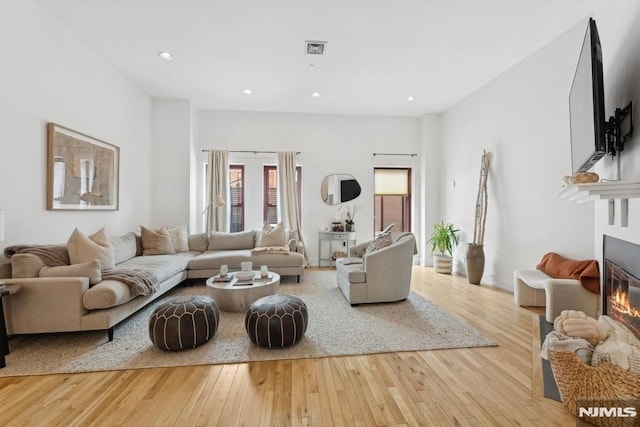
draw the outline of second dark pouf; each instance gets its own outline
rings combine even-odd
[[[269,348],[282,348],[297,343],[303,336],[306,330],[308,321],[308,314],[306,304],[299,298],[289,295],[270,295],[259,299],[253,302],[248,309],[245,316],[245,327],[250,340],[258,346]]]
[[[173,298],[157,307],[151,315],[149,323],[149,333],[151,341],[159,348],[164,350],[175,351],[196,347],[208,341],[217,331],[219,320],[219,311],[217,305],[211,298],[200,296],[186,296]]]

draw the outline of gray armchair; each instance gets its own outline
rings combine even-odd
[[[392,233],[392,244],[388,246],[369,253],[366,250],[370,242],[365,242],[350,248],[349,257],[338,259],[336,263],[337,273],[337,284],[351,305],[366,303],[390,302],[404,300],[409,295],[413,261],[413,255],[417,253],[415,237],[412,233]]]

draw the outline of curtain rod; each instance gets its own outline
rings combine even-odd
[[[230,153],[248,153],[259,154],[257,153],[266,154],[276,154],[279,152],[275,151],[271,151],[251,150],[229,150]],[[210,149],[202,149],[202,152],[209,152],[212,150]],[[298,151],[299,152],[295,152],[296,156],[302,153]]]
[[[408,156],[415,157],[419,154],[415,153],[378,153],[374,152],[373,155],[374,156]]]

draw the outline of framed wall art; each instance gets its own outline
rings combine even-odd
[[[117,210],[119,195],[119,147],[53,123],[47,124],[48,145],[47,182],[47,210]]]

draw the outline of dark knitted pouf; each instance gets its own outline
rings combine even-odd
[[[306,305],[302,300],[294,296],[286,295],[270,295],[259,299],[253,302],[248,309],[245,316],[245,328],[250,339],[253,343],[262,347],[273,348],[282,348],[297,343],[303,336],[306,330],[308,321],[308,314]]]
[[[151,341],[160,349],[174,351],[190,348],[194,348],[208,341],[217,331],[219,319],[219,311],[215,302],[210,298],[202,296],[186,296],[173,298],[157,307],[152,314],[149,321],[149,333]]]

